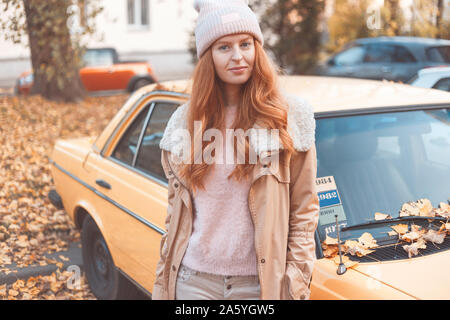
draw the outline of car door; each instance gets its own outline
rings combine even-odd
[[[84,86],[89,91],[118,90],[126,88],[127,83],[124,84],[123,77],[124,73],[126,74],[129,70],[120,66],[116,66],[115,63],[114,52],[110,49],[93,49],[87,51],[84,56],[84,60],[85,66],[80,71],[80,76]]]
[[[156,265],[159,258],[160,240],[165,228],[164,222],[167,209],[167,182],[161,164],[161,151],[159,147],[159,141],[170,117],[180,103],[175,100],[167,99],[143,102],[133,115],[129,116],[130,120],[125,120],[115,134],[117,143],[111,148],[112,152],[103,156],[94,154],[89,155],[88,163],[88,169],[95,180],[100,192],[104,195],[101,215],[105,237],[115,264],[119,269],[150,292],[153,285]]]
[[[377,43],[368,45],[366,54],[364,60],[363,71],[365,75],[365,78],[370,79],[380,80],[384,79],[405,82],[413,76],[417,68],[416,60],[410,52],[404,47],[399,45],[389,44]]]
[[[365,46],[361,45],[355,45],[339,53],[330,60],[326,69],[325,75],[332,76],[354,77],[358,78],[363,76],[360,71],[363,63],[363,59],[366,51]]]

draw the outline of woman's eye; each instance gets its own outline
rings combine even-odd
[[[246,48],[250,46],[252,44],[249,42],[245,42],[240,45]],[[229,46],[227,45],[222,45],[224,46],[220,46],[219,49],[220,50],[224,50],[229,48]]]

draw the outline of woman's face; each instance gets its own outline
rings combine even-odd
[[[239,34],[227,35],[217,40],[212,46],[212,55],[216,72],[221,80],[228,84],[244,84],[251,76],[253,69],[255,57],[255,53],[254,40],[252,35],[244,33]],[[232,70],[236,68],[240,68],[240,70]]]

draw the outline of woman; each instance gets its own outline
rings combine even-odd
[[[193,74],[193,87],[190,100],[175,111],[169,121],[160,144],[162,151],[162,164],[168,180],[168,208],[166,220],[166,233],[162,238],[152,299],[308,299],[311,277],[315,256],[314,234],[317,224],[319,205],[315,188],[316,168],[316,152],[314,142],[315,124],[312,109],[304,99],[280,93],[277,84],[277,73],[263,49],[263,38],[255,15],[243,0],[202,0],[194,3],[199,14],[195,34],[199,61]],[[237,146],[233,137],[225,134],[231,129],[241,129],[248,134],[238,137]],[[198,137],[202,137],[199,148],[195,146]],[[187,134],[180,138],[180,130]]]

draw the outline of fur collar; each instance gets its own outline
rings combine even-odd
[[[283,95],[289,106],[288,113],[288,132],[293,140],[294,148],[298,151],[306,151],[315,143],[315,122],[313,110],[307,100],[298,96],[284,93]],[[187,129],[186,116],[189,105],[189,101],[176,109],[169,120],[160,143],[160,148],[169,151],[173,154],[181,157],[183,153],[183,143],[184,139],[178,134],[174,132],[179,129]],[[264,153],[276,151],[284,148],[278,136],[267,134],[267,130],[256,124],[252,127],[258,130],[251,130],[249,137],[249,141],[251,146],[261,158]]]

